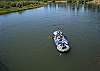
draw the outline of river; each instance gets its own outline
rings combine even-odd
[[[100,69],[100,7],[96,6],[84,5],[75,5],[63,3],[53,4],[52,3],[40,8],[28,10],[27,11],[12,13],[0,16],[0,71],[99,71]],[[70,42],[71,51],[65,54],[62,54],[60,57],[58,52],[55,47],[52,39],[50,39],[49,35],[52,35],[52,33],[55,29],[56,31],[58,27],[61,27],[64,33],[68,38]]]

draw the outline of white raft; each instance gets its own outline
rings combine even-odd
[[[70,48],[68,44],[67,38],[66,40],[63,34],[60,30],[57,31],[53,32],[54,38],[53,39],[55,43],[57,50],[61,52],[67,52]]]

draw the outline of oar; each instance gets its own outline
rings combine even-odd
[[[52,39],[53,37],[49,35],[48,38]]]

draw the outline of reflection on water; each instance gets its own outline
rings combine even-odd
[[[87,10],[93,12],[98,12],[99,14],[100,10],[100,5],[88,4],[77,4],[63,3],[57,3],[59,4],[50,3],[48,7],[48,8],[52,8],[52,7],[56,9],[59,8],[66,8],[68,11],[68,9],[73,11],[77,11],[77,12],[82,10],[82,8],[85,12]]]

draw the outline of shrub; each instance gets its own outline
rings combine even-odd
[[[11,5],[11,7],[16,7],[16,2],[12,2]]]

